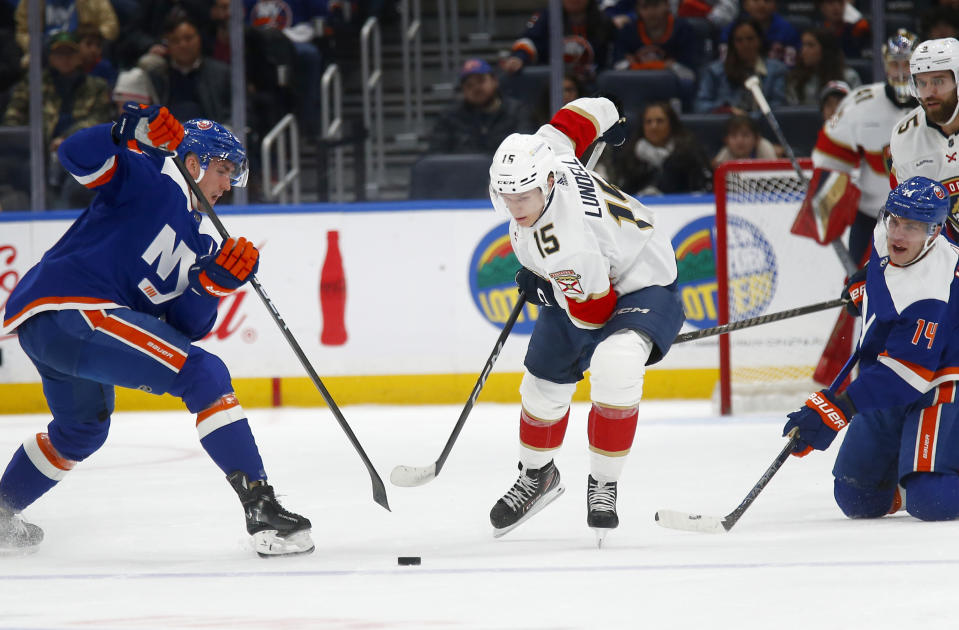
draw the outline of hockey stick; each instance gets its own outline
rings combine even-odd
[[[397,465],[391,472],[390,479],[393,484],[402,487],[413,487],[423,485],[433,480],[439,474],[473,407],[512,329],[526,302],[525,294],[520,292],[518,300],[500,334],[447,441],[440,455],[434,463],[426,466],[415,466]],[[594,144],[585,168],[592,171],[606,146],[606,141],[597,140]]]
[[[345,418],[281,316],[273,303],[266,293],[257,277],[253,274],[250,278],[250,283],[263,302],[271,316],[328,406],[366,467],[371,477],[374,501],[390,512],[385,486]],[[205,213],[210,219],[223,240],[230,238],[229,233],[194,179],[187,170],[179,156],[173,156],[173,161],[193,193],[199,201]]]
[[[759,78],[754,75],[746,80],[744,85],[750,92],[776,136],[786,152],[788,158],[796,172],[803,187],[808,187],[808,181],[796,158],[792,148],[786,139],[761,89]],[[848,250],[842,243],[840,239],[834,239],[831,244],[846,274],[850,276],[858,270],[858,266],[852,258]]]
[[[726,324],[680,334],[674,339],[673,344],[681,343],[715,335],[725,334],[734,331],[759,325],[770,323],[834,308],[845,305],[849,301],[843,297],[837,299],[754,317]]]
[[[739,505],[731,512],[724,517],[714,517],[669,510],[660,510],[656,512],[655,519],[658,524],[667,528],[706,533],[722,533],[730,530],[752,504],[789,457],[798,439],[798,426],[789,433],[787,443]],[[858,360],[858,348],[847,361],[829,388],[834,393],[842,384]]]
[[[451,433],[440,455],[435,462],[429,465],[420,467],[400,465],[396,466],[391,473],[390,480],[395,485],[405,487],[411,487],[423,485],[432,480],[439,474],[481,391],[510,333],[526,302],[526,295],[520,291],[517,302],[497,339],[495,344]]]

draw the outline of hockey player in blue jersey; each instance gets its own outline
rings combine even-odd
[[[923,177],[912,177],[890,192],[875,229],[873,247],[867,267],[850,281],[846,291],[863,318],[859,349],[859,374],[840,395],[826,390],[811,394],[804,408],[790,414],[783,435],[798,427],[800,436],[793,452],[799,456],[828,447],[840,429],[850,425],[833,468],[835,501],[850,518],[877,518],[905,507],[910,515],[926,521],[950,520],[959,517],[959,406],[956,395],[959,366],[959,251],[941,233],[950,208],[948,192],[939,182]]]
[[[57,243],[27,272],[9,297],[3,318],[3,330],[17,332],[21,347],[37,367],[53,418],[45,431],[29,437],[16,451],[0,479],[0,549],[30,550],[42,541],[42,529],[23,520],[20,513],[105,443],[114,406],[114,385],[179,397],[194,415],[201,445],[225,475],[240,499],[255,550],[263,556],[312,552],[310,520],[281,508],[269,483],[246,417],[233,391],[230,374],[221,359],[193,344],[213,328],[219,298],[241,287],[258,268],[258,250],[244,238],[219,243],[202,231],[198,203],[172,160],[175,149],[211,205],[233,186],[246,185],[247,161],[244,147],[229,130],[210,120],[190,120],[183,126],[164,108],[127,104],[116,123],[90,127],[67,138],[58,149],[59,161],[82,184],[97,191],[97,196]]]

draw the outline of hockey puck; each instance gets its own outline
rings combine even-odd
[[[396,559],[399,566],[412,566],[421,564],[421,557],[417,556],[411,556],[407,557],[401,556]]]

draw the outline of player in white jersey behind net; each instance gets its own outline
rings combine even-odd
[[[607,531],[618,526],[616,507],[617,483],[635,434],[646,366],[661,360],[685,321],[676,285],[677,267],[668,234],[657,229],[653,212],[584,166],[578,159],[599,136],[622,142],[624,126],[613,103],[605,98],[580,98],[568,104],[533,135],[514,134],[505,139],[495,153],[490,170],[490,194],[494,207],[510,216],[511,247],[522,266],[515,279],[529,301],[541,306],[527,351],[521,393],[519,478],[490,511],[495,537],[509,532],[558,497],[564,489],[554,458],[564,439],[573,392],[588,367],[592,405],[588,420],[591,472],[587,480],[587,524],[596,531],[600,544]]]

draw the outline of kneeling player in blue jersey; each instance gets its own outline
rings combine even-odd
[[[99,193],[58,242],[24,276],[7,301],[2,329],[17,332],[21,347],[37,367],[53,418],[46,430],[28,438],[14,454],[0,480],[0,549],[30,550],[42,541],[42,529],[23,520],[20,513],[105,443],[114,406],[114,385],[179,397],[194,415],[201,445],[224,473],[240,499],[256,552],[266,556],[312,552],[309,519],[282,509],[275,497],[245,415],[234,394],[230,375],[222,360],[193,344],[213,328],[219,298],[241,287],[258,268],[258,250],[245,239],[230,239],[221,245],[200,230],[202,218],[197,201],[170,157],[176,149],[211,205],[233,186],[245,186],[248,164],[243,146],[229,130],[209,120],[191,120],[182,126],[164,107],[139,107],[129,102],[117,122],[88,128],[68,137],[59,148],[60,163],[81,183]]]
[[[850,518],[876,518],[904,507],[914,517],[929,521],[950,520],[959,517],[959,406],[956,395],[959,366],[959,252],[941,233],[950,207],[948,194],[941,184],[925,177],[912,177],[890,192],[874,234],[874,245],[867,268],[852,278],[846,290],[863,319],[859,353],[859,374],[841,395],[826,390],[812,394],[803,409],[790,414],[783,435],[798,426],[800,438],[793,452],[799,456],[828,447],[841,428],[850,425],[834,465],[834,496],[840,508]]]

